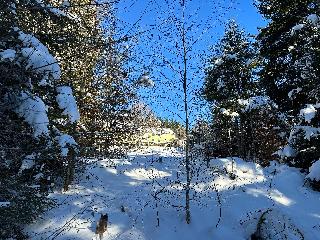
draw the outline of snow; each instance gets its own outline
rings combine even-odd
[[[219,58],[215,60],[214,64],[218,66],[222,65],[224,61],[223,60],[222,58]]]
[[[311,104],[307,104],[306,108],[300,110],[300,116],[302,116],[306,122],[311,123],[311,120],[314,118],[317,111],[315,107]]]
[[[312,139],[311,138],[311,137],[315,137],[319,135],[320,133],[320,128],[313,127],[309,126],[302,126],[298,125],[296,126],[295,127],[295,131],[300,130],[304,131],[304,138],[308,140]]]
[[[61,6],[67,8],[71,6],[70,2],[68,0],[64,0]]]
[[[11,3],[10,5],[10,9],[13,14],[16,15],[16,7],[15,3]]]
[[[286,146],[283,148],[279,150],[275,153],[273,153],[281,157],[293,157],[297,155],[297,154],[296,150],[292,148],[293,147],[286,145],[288,146]]]
[[[19,38],[23,43],[24,48],[20,49],[22,54],[26,59],[27,63],[26,69],[30,68],[36,72],[43,75],[45,80],[51,80],[48,78],[52,78],[54,80],[59,80],[61,75],[61,70],[59,65],[57,61],[49,52],[46,46],[41,43],[37,38],[29,34],[26,34],[21,31],[18,31],[19,35],[18,39]],[[49,84],[51,83],[46,83]]]
[[[319,160],[315,162],[314,162],[310,168],[309,169],[309,174],[305,177],[311,180],[320,181],[320,160]]]
[[[225,83],[220,77],[217,81],[217,89],[219,90],[224,87],[225,87]]]
[[[234,117],[238,117],[240,115],[236,112],[231,112],[231,110],[229,109],[221,108],[220,111],[223,115]]]
[[[0,52],[0,60],[7,59],[10,61],[14,61],[12,60],[14,59],[16,55],[16,51],[12,49],[7,49],[5,50]]]
[[[245,64],[246,66],[250,66],[255,60],[254,59],[250,59],[248,60],[247,60]]]
[[[154,83],[150,78],[148,75],[145,74],[143,75],[138,79],[137,84],[143,87],[151,88],[154,87],[155,84]]]
[[[307,19],[311,24],[316,25],[318,23],[319,19],[319,17],[315,14],[310,14],[307,18]]]
[[[174,135],[175,134],[173,130],[169,128],[161,128],[161,131],[159,132],[166,134],[170,134]]]
[[[206,147],[202,144],[194,144],[193,147],[194,148],[198,150],[204,150],[205,148]]]
[[[305,27],[305,24],[299,24],[295,25],[293,28],[292,26],[291,32],[292,36],[296,31],[299,31]]]
[[[294,95],[295,95],[303,90],[301,89],[303,88],[295,88],[297,89],[293,89],[288,93],[288,97],[291,99],[293,99]]]
[[[7,207],[12,203],[9,202],[0,202],[0,207]]]
[[[295,49],[295,46],[289,46],[288,49],[289,53],[290,52]]]
[[[69,191],[64,193],[57,191],[50,194],[51,198],[56,199],[58,206],[45,213],[40,220],[29,226],[26,230],[30,235],[31,239],[53,239],[64,240],[81,239],[85,240],[96,239],[95,231],[96,223],[102,213],[108,213],[109,217],[108,229],[103,239],[150,240],[169,240],[177,239],[192,240],[197,239],[206,240],[213,239],[222,240],[226,239],[241,240],[250,239],[250,235],[255,232],[260,216],[269,209],[273,209],[283,220],[285,225],[289,222],[290,226],[294,226],[302,232],[305,240],[320,240],[320,207],[319,202],[320,194],[304,186],[304,175],[298,170],[272,161],[270,167],[264,168],[252,162],[246,162],[238,158],[223,158],[211,159],[210,167],[206,168],[204,161],[200,158],[195,164],[200,170],[200,175],[192,178],[191,205],[191,223],[187,225],[184,219],[184,210],[179,207],[184,205],[184,192],[181,190],[186,177],[181,173],[185,170],[181,163],[184,157],[182,153],[172,148],[151,147],[130,152],[127,159],[104,159],[99,161],[91,159],[87,169],[71,187]],[[157,162],[158,157],[163,157],[162,163]],[[159,226],[157,226],[157,210],[159,214]],[[230,178],[230,173],[234,173],[235,179]],[[147,176],[155,171],[151,178]],[[157,193],[157,201],[153,196]],[[161,189],[166,189],[160,193]]]
[[[237,54],[225,54],[225,58],[229,59],[230,60],[237,60],[238,59]]]
[[[64,134],[57,136],[55,139],[60,147],[61,151],[61,156],[65,157],[67,156],[69,151],[69,147],[73,147],[77,146],[77,144],[73,137],[67,134]]]
[[[132,179],[139,180],[148,180],[153,179],[167,177],[172,175],[168,173],[163,171],[160,171],[154,168],[150,168],[146,170],[147,169],[141,168],[135,168],[137,169],[129,170],[124,172],[124,175],[131,177]]]
[[[80,21],[79,17],[75,15],[70,13],[71,12],[65,12],[55,7],[54,7],[50,4],[44,4],[42,0],[36,0],[41,6],[42,7],[49,11],[53,14],[59,17],[67,17],[72,20],[79,22]],[[64,1],[61,6],[65,8],[71,7],[69,1]]]
[[[31,169],[34,165],[35,163],[36,153],[32,153],[32,154],[26,156],[22,162],[21,166],[19,170],[19,174],[20,173],[24,170]]]
[[[49,121],[47,114],[47,107],[43,101],[42,100],[42,99],[37,96],[32,96],[30,93],[26,92],[22,92],[17,98],[17,106],[14,110],[18,115],[20,117],[24,118],[24,119],[33,129],[34,133],[34,137],[38,138],[39,136],[44,135],[48,135],[49,133],[48,127]]]
[[[59,106],[59,108],[63,110],[63,113],[61,114],[68,116],[70,122],[73,123],[80,120],[80,115],[78,110],[76,101],[73,95],[72,90],[70,87],[66,86],[56,87],[58,94],[56,97],[56,100]]]
[[[276,105],[272,102],[268,96],[255,96],[257,97],[252,97],[248,99],[238,99],[238,103],[244,107],[243,111],[248,111],[253,110],[259,108],[263,106],[270,105],[272,105],[276,107]]]

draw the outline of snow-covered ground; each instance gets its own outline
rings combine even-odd
[[[95,228],[101,213],[108,213],[109,217],[108,232],[104,234],[104,239],[135,240],[166,240],[177,239],[192,240],[196,239],[203,240],[209,239],[226,240],[249,239],[251,234],[255,231],[259,218],[263,212],[269,209],[275,209],[289,219],[302,233],[307,240],[315,240],[320,239],[320,194],[304,186],[304,175],[297,169],[274,163],[269,167],[264,169],[257,164],[245,162],[239,159],[212,159],[208,169],[202,160],[193,160],[195,164],[192,181],[191,203],[191,224],[187,225],[184,220],[184,193],[183,188],[184,178],[182,160],[183,156],[178,150],[154,147],[130,153],[126,159],[92,161],[87,170],[74,186],[67,193],[55,192],[49,196],[56,199],[59,205],[42,216],[42,219],[27,228],[32,239],[59,239],[63,240],[80,239],[96,239]]]

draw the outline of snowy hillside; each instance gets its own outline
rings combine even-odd
[[[71,186],[67,193],[55,192],[49,195],[57,200],[58,206],[45,214],[41,220],[25,229],[33,239],[58,239],[62,240],[81,239],[96,239],[95,227],[101,213],[109,213],[108,231],[104,234],[104,239],[160,240],[182,239],[186,240],[201,239],[250,239],[251,234],[255,232],[260,216],[268,209],[275,209],[278,215],[283,216],[283,224],[295,226],[303,234],[305,239],[310,240],[320,239],[320,194],[304,186],[304,175],[297,169],[274,163],[269,167],[264,169],[257,164],[245,162],[239,159],[212,159],[210,168],[206,168],[205,163],[199,159],[197,163],[197,172],[194,173],[192,190],[191,225],[186,225],[184,218],[184,193],[181,188],[184,181],[181,162],[183,155],[176,149],[155,147],[130,153],[127,159],[119,159],[98,161],[92,159],[85,172],[75,185]],[[279,234],[275,239],[281,239]]]

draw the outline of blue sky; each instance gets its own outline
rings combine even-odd
[[[183,106],[183,96],[182,85],[179,74],[175,74],[181,67],[181,41],[177,27],[177,21],[172,19],[176,18],[181,19],[182,13],[177,0],[121,0],[117,7],[117,14],[121,22],[119,26],[123,34],[134,35],[138,36],[135,40],[135,56],[132,60],[131,65],[132,78],[137,78],[145,72],[150,72],[150,77],[155,83],[155,87],[151,89],[140,89],[139,93],[144,102],[148,104],[158,116],[174,119],[183,122],[184,115]],[[258,32],[257,28],[266,24],[253,5],[253,0],[210,1],[206,0],[186,0],[185,16],[190,16],[190,19],[185,20],[186,26],[191,28],[187,32],[189,46],[196,40],[196,44],[192,44],[192,48],[189,55],[188,68],[189,94],[189,113],[192,121],[207,113],[208,109],[206,105],[199,104],[199,101],[195,99],[194,95],[202,85],[203,79],[203,69],[205,65],[205,60],[210,54],[209,47],[213,45],[223,35],[225,23],[230,19],[235,19],[244,30],[249,33],[254,34]]]

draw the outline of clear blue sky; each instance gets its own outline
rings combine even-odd
[[[181,57],[177,49],[181,49],[179,38],[175,26],[177,21],[171,21],[173,16],[181,19],[181,10],[178,6],[178,0],[121,0],[117,7],[117,14],[121,22],[120,27],[122,34],[136,35],[140,36],[136,39],[135,48],[136,54],[131,66],[132,78],[138,78],[143,72],[148,71],[155,82],[155,87],[151,89],[140,89],[139,92],[144,102],[148,104],[158,116],[165,117],[182,121],[184,116],[182,86],[179,76],[175,72],[181,65]],[[186,0],[186,15],[192,17],[185,21],[187,27],[190,26],[190,30],[188,31],[189,43],[197,41],[190,52],[190,58],[188,66],[189,92],[190,107],[189,110],[192,122],[197,118],[199,114],[205,114],[208,110],[206,106],[199,106],[194,99],[194,93],[201,87],[203,80],[203,72],[201,71],[205,64],[205,60],[210,53],[209,48],[223,35],[225,23],[230,19],[235,19],[244,30],[249,33],[254,34],[258,32],[257,28],[262,27],[266,24],[253,5],[253,0],[212,1],[208,0]],[[136,34],[141,32],[145,33]]]

